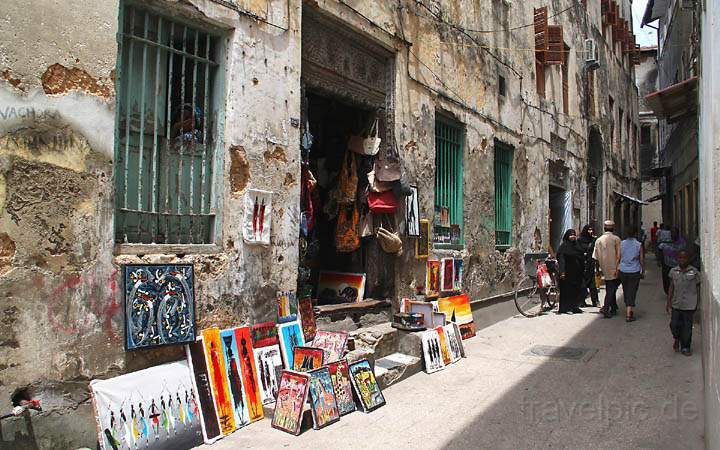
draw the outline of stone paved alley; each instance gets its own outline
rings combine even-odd
[[[422,372],[385,390],[387,405],[369,414],[355,413],[343,417],[340,422],[318,431],[308,429],[297,437],[272,429],[268,419],[255,423],[214,444],[212,450],[244,448],[273,448],[290,447],[294,449],[350,448],[487,448],[688,449],[703,449],[703,399],[700,330],[696,326],[693,345],[697,352],[688,358],[673,352],[658,270],[651,259],[646,279],[641,283],[636,322],[627,324],[622,316],[604,320],[594,307],[581,315],[547,315],[532,319],[516,316],[480,331],[476,337],[465,342],[468,358],[442,371],[429,375]],[[580,361],[564,361],[525,354],[534,345],[566,346],[591,350]]]

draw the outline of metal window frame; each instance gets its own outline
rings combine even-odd
[[[222,195],[225,92],[225,71],[226,39],[225,32],[212,25],[168,15],[165,11],[131,0],[120,2],[118,19],[116,73],[117,72],[114,157],[114,217],[113,236],[116,253],[140,254],[152,247],[153,251],[188,252],[214,253],[219,251],[222,238]],[[192,65],[192,106],[202,106],[203,115],[202,136],[202,155],[197,154],[197,142],[193,141],[190,153],[182,154],[186,148],[182,138],[178,152],[178,170],[174,174],[180,182],[176,186],[177,194],[181,193],[189,177],[189,200],[185,200],[187,211],[181,211],[181,196],[177,195],[175,208],[178,233],[168,242],[170,218],[166,217],[165,242],[158,242],[160,235],[160,217],[171,214],[168,203],[169,192],[164,200],[165,208],[161,210],[158,192],[162,183],[162,168],[158,166],[159,157],[169,158],[173,146],[171,134],[172,85],[177,81],[173,77],[173,59],[170,55],[182,55],[182,64],[180,109],[186,100],[185,89],[187,83],[185,65],[188,60],[200,62]],[[127,182],[131,162],[128,156],[130,144],[131,90],[141,88],[140,101],[141,107],[139,131],[133,131],[140,139],[137,160],[137,201],[138,223],[144,214],[152,214],[157,217],[148,221],[152,227],[149,234],[153,242],[126,242],[127,234],[123,229],[123,242],[119,242],[119,229],[132,211],[128,207],[129,192]],[[149,173],[151,178],[145,179],[142,162],[145,158],[146,124],[145,101],[151,98],[145,94],[147,83],[155,86],[155,97],[151,123],[153,129],[151,138],[152,154],[152,168]],[[139,86],[124,78],[132,73],[132,49],[138,45],[142,56],[142,81]],[[170,40],[179,36],[174,28],[182,28],[183,50],[162,44],[163,26],[169,27]],[[158,98],[160,90],[158,80],[168,78],[163,98]],[[138,16],[144,19],[141,36],[136,32],[135,21]],[[196,200],[195,171],[199,171],[200,198]],[[133,14],[131,30],[126,29],[125,20],[129,10]],[[183,159],[189,157],[189,176],[184,178]],[[125,111],[125,142],[121,144],[121,123]],[[186,51],[187,39],[191,39],[195,36],[192,54]],[[203,83],[203,99],[195,103],[199,88],[198,83]],[[158,99],[166,103],[165,118],[158,117],[164,106],[158,106]],[[165,190],[169,190],[170,172],[166,166]],[[146,64],[149,50],[155,62],[151,68]],[[182,242],[183,228],[192,242]],[[152,191],[143,191],[143,184],[150,181]],[[200,242],[195,241],[195,229],[199,230]],[[156,35],[156,40],[149,39],[149,30]],[[147,206],[143,204],[143,198],[150,195]],[[118,177],[124,177],[121,191]],[[130,47],[126,59],[125,46],[129,43]],[[190,225],[182,224],[182,220],[190,220]],[[165,144],[161,143],[162,132],[165,138]],[[198,215],[204,217],[196,224]],[[198,155],[200,166],[195,167]],[[138,225],[137,235],[142,234]],[[121,165],[121,153],[125,154]],[[152,80],[146,81],[149,73]],[[149,28],[150,18],[153,26]]]
[[[438,249],[462,250],[465,244],[464,235],[464,161],[465,125],[436,111],[435,118],[435,185],[434,206],[448,206],[450,210],[450,223],[458,224],[460,229],[460,244],[436,243],[433,236],[433,248]],[[448,201],[449,205],[443,205],[443,201]]]
[[[501,141],[494,140],[494,165],[495,187],[495,231],[496,249],[500,250],[504,250],[512,246],[513,241],[512,230],[512,217],[513,213],[512,202],[512,185],[513,175],[514,147]],[[506,234],[506,239],[501,239],[500,233]]]

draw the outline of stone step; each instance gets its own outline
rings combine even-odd
[[[358,354],[372,354],[372,359],[377,360],[394,353],[398,352],[399,331],[391,326],[389,322],[362,328],[349,333],[353,340],[355,349]]]
[[[421,358],[401,353],[394,353],[385,357],[375,360],[374,371],[375,376],[381,388],[383,389],[393,384],[403,380],[421,371],[423,366]]]

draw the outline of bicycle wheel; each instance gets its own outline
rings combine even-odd
[[[533,317],[543,312],[541,306],[542,300],[537,287],[537,283],[534,277],[529,277],[519,283],[516,287],[514,295],[514,300],[516,307],[521,314],[526,317]]]
[[[546,298],[546,303],[548,307],[548,310],[552,309],[556,306],[558,298],[559,298],[559,292],[557,288],[553,285],[548,288]]]

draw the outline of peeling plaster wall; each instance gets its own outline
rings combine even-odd
[[[260,23],[210,0],[153,0],[165,11],[226,30],[225,93],[221,235],[216,253],[163,254],[150,245],[137,254],[124,254],[114,246],[113,219],[114,92],[118,1],[47,1],[34,10],[15,0],[7,2],[0,26],[13,31],[13,37],[0,42],[0,304],[0,399],[7,400],[16,388],[30,386],[48,411],[34,420],[34,433],[21,420],[2,424],[2,439],[19,448],[49,448],[94,447],[95,436],[86,382],[183,357],[181,347],[129,352],[123,351],[122,263],[192,262],[195,266],[198,328],[271,320],[276,289],[295,289],[298,260],[299,177],[299,129],[292,125],[300,120],[301,0],[239,2],[239,6],[289,31]],[[433,217],[435,154],[434,119],[438,110],[465,124],[465,250],[433,252],[438,257],[453,255],[465,259],[464,286],[474,300],[510,290],[524,253],[547,249],[548,161],[563,157],[568,170],[567,186],[573,193],[577,227],[587,219],[586,180],[587,130],[596,123],[608,137],[607,102],[598,98],[598,114],[589,120],[584,114],[583,54],[575,53],[570,66],[570,115],[561,113],[560,68],[548,68],[547,100],[535,94],[532,28],[484,36],[481,42],[492,49],[482,51],[457,29],[436,23],[413,1],[403,1],[400,15],[395,2],[354,2],[353,9],[332,0],[310,4],[395,52],[395,134],[401,147],[414,140],[403,157],[407,178],[419,186],[421,217]],[[427,1],[445,20],[471,29],[495,29],[532,22],[532,2]],[[494,138],[516,147],[513,168],[513,248],[504,252],[495,251]],[[244,194],[249,187],[274,190],[271,247],[246,246],[240,233]],[[596,98],[613,91],[616,101],[637,102],[631,77],[608,60],[596,75]],[[407,240],[396,277],[396,299],[413,293],[416,285],[425,283],[425,263],[414,259],[413,241]],[[552,20],[564,22],[566,42],[573,48],[581,48],[584,36],[576,24],[586,19],[574,12]],[[633,194],[628,179],[618,178],[608,166],[605,193],[617,188]],[[567,155],[560,155],[551,150],[551,133],[567,141]],[[507,95],[497,95],[498,73],[506,79]],[[589,8],[588,23],[595,23],[600,12]],[[613,151],[604,137],[607,164]],[[412,44],[410,55],[402,38]]]

